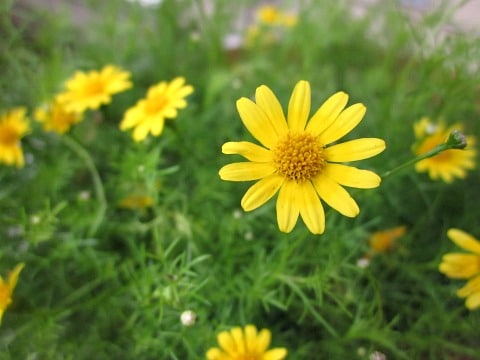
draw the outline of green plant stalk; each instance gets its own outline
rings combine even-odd
[[[92,178],[93,183],[96,197],[98,202],[98,209],[94,221],[92,222],[88,232],[88,237],[93,237],[97,231],[100,225],[104,218],[107,207],[107,203],[103,184],[97,169],[90,154],[76,141],[72,138],[64,134],[61,138],[66,146],[70,148],[85,164]]]
[[[457,145],[447,142],[437,146],[429,151],[414,158],[386,172],[382,175],[382,179],[384,179],[422,160],[435,156],[444,151],[452,149],[458,149]]]

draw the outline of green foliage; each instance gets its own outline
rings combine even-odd
[[[360,17],[352,15],[351,2],[303,1],[297,4],[298,24],[282,30],[277,41],[269,41],[267,30],[249,46],[225,47],[227,34],[245,35],[248,23],[255,20],[256,1],[165,1],[155,7],[143,7],[130,1],[84,1],[79,22],[65,5],[56,14],[9,0],[0,5],[0,92],[0,109],[26,105],[30,111],[51,98],[74,71],[97,69],[112,63],[132,72],[133,88],[114,97],[112,103],[90,113],[66,135],[46,134],[37,123],[22,142],[27,164],[23,169],[0,167],[0,259],[2,275],[19,262],[26,263],[0,328],[1,359],[131,359],[202,359],[219,331],[250,323],[272,331],[272,346],[287,347],[290,359],[367,359],[372,352],[381,351],[390,359],[480,359],[478,344],[479,313],[467,311],[455,292],[462,283],[447,279],[436,270],[442,255],[455,248],[446,237],[447,228],[459,227],[479,238],[478,171],[471,171],[466,179],[447,184],[430,180],[410,167],[384,180],[378,190],[349,190],[360,206],[361,214],[352,220],[328,209],[326,231],[322,236],[311,235],[300,221],[290,235],[278,232],[273,201],[249,214],[240,210],[240,200],[249,184],[220,181],[218,168],[231,161],[220,153],[223,142],[251,138],[240,121],[234,102],[241,97],[253,97],[257,85],[268,84],[286,108],[293,85],[302,78],[312,84],[312,110],[336,91],[345,90],[350,96],[349,104],[362,101],[368,109],[365,119],[347,138],[374,137],[386,139],[386,152],[360,165],[381,174],[412,158],[413,124],[422,116],[464,123],[467,134],[479,134],[479,38],[445,28],[455,8],[440,8],[416,21],[393,2],[377,2]],[[137,144],[117,127],[125,111],[143,97],[150,85],[181,75],[196,89],[175,120],[168,121],[162,135]],[[393,251],[373,257],[367,269],[355,265],[369,250],[367,240],[373,231],[405,224],[408,229]],[[153,206],[139,209],[121,208],[121,200],[135,192],[152,198]],[[198,314],[195,325],[183,326],[179,316],[187,309]]]

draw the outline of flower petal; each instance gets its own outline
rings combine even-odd
[[[256,209],[264,204],[274,196],[281,186],[284,180],[284,178],[278,175],[274,174],[260,180],[249,188],[243,197],[241,201],[241,205],[244,211],[250,211]]]
[[[381,179],[377,174],[371,171],[367,170],[358,169],[358,168],[341,164],[330,163],[323,169],[323,174],[341,185],[356,188],[366,189],[378,187],[380,185]]]
[[[457,295],[460,297],[467,297],[472,295],[476,293],[480,293],[480,275],[479,275],[474,278],[468,281],[466,285],[457,291]]]
[[[256,144],[245,141],[240,142],[228,142],[222,145],[222,152],[225,154],[238,154],[242,156],[251,161],[258,162],[268,162],[272,161],[272,155],[270,151]]]
[[[218,343],[222,349],[224,351],[231,355],[233,355],[234,354],[236,349],[234,340],[230,332],[226,331],[223,331],[217,335],[217,339]]]
[[[219,360],[221,357],[222,356],[222,352],[217,348],[211,348],[207,351],[206,356],[207,360]]]
[[[259,333],[257,337],[256,344],[256,353],[261,354],[263,354],[266,350],[270,344],[271,340],[271,332],[267,329],[262,329]]]
[[[253,325],[246,325],[244,329],[245,335],[245,339],[246,347],[248,352],[254,352],[256,348],[257,330],[255,326]]]
[[[299,205],[300,214],[308,229],[314,234],[323,234],[325,227],[325,216],[323,207],[315,189],[310,181],[306,181],[299,184],[299,191],[300,201]]]
[[[280,360],[284,359],[287,355],[287,350],[284,348],[274,348],[264,353],[263,356],[262,360]]]
[[[269,149],[276,145],[277,141],[277,137],[275,127],[271,124],[270,120],[262,109],[252,101],[246,98],[242,98],[237,101],[237,109],[243,123],[250,133],[263,145]]]
[[[246,349],[245,348],[245,344],[243,332],[243,329],[239,327],[234,327],[230,332],[235,344],[236,352],[243,353],[245,353]]]
[[[442,262],[439,266],[439,271],[451,278],[469,278],[477,274],[480,270],[479,266],[480,262],[479,256],[474,254],[456,253],[450,253],[442,256]]]
[[[261,179],[267,177],[275,172],[276,168],[271,164],[267,163],[247,162],[239,162],[225,165],[219,171],[219,175],[222,180],[235,181],[249,181]]]
[[[476,308],[480,307],[480,292],[478,292],[468,297],[465,304],[468,309],[471,310],[478,309]]]
[[[303,131],[307,122],[310,111],[311,93],[310,88],[310,84],[306,81],[302,80],[297,83],[293,91],[289,102],[288,109],[288,113],[287,120],[289,129],[293,131]]]
[[[277,216],[277,220],[280,231],[287,233],[291,232],[297,221],[299,214],[299,194],[299,190],[298,186],[296,182],[291,180],[285,180],[280,190],[276,205]]]
[[[447,235],[454,243],[466,250],[468,250],[476,254],[480,255],[480,242],[469,234],[459,229],[452,228],[448,230]]]
[[[307,125],[306,130],[316,136],[320,134],[331,126],[331,125],[344,108],[348,100],[348,95],[343,92],[337,92],[325,101],[312,117]]]
[[[287,122],[286,122],[283,110],[277,98],[271,90],[267,86],[263,85],[256,89],[256,93],[255,98],[257,104],[265,113],[270,120],[276,131],[277,137],[281,137],[287,133],[288,129]]]
[[[339,212],[343,215],[349,217],[353,217],[357,216],[360,210],[356,202],[343,187],[326,176],[321,174],[312,179],[313,184],[321,199],[325,201],[328,205]]]
[[[341,138],[348,133],[357,126],[362,119],[366,111],[366,107],[362,103],[357,103],[345,109],[341,113],[337,118],[333,124],[322,133],[319,136],[319,141],[323,144],[329,144]]]
[[[384,140],[375,138],[361,138],[334,145],[324,149],[324,156],[327,161],[336,162],[346,162],[360,160],[372,157],[382,152],[386,146]]]

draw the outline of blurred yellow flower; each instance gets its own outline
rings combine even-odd
[[[229,331],[224,331],[218,334],[217,339],[220,348],[211,348],[206,352],[206,360],[281,360],[285,358],[288,351],[284,348],[275,348],[267,351],[271,341],[271,332],[267,329],[262,329],[258,334],[257,329],[254,325],[246,325],[244,328],[238,327],[233,328]]]
[[[182,77],[178,77],[169,82],[163,81],[149,88],[147,93],[146,98],[139,100],[135,106],[127,110],[120,124],[120,129],[123,130],[134,128],[133,135],[134,140],[138,142],[145,139],[150,131],[155,136],[159,136],[162,132],[164,127],[165,119],[174,119],[177,115],[177,109],[181,109],[186,108],[187,104],[185,97],[192,93],[194,89],[191,85],[185,85],[185,79]]]
[[[291,13],[283,12],[276,7],[272,5],[263,5],[257,9],[257,15],[259,23],[267,25],[279,25],[289,27],[296,25],[297,20],[297,16]]]
[[[0,115],[0,162],[9,165],[15,165],[18,167],[24,167],[24,159],[20,141],[22,137],[30,131],[30,127],[26,118],[26,109],[22,107],[14,108]]]
[[[154,204],[154,202],[153,198],[147,195],[136,194],[132,194],[120,200],[120,201],[118,205],[119,207],[127,209],[144,209],[150,207]]]
[[[61,102],[58,101],[58,99],[55,99],[51,102],[43,106],[39,107],[35,110],[34,116],[35,120],[42,123],[44,131],[52,131],[57,133],[62,134],[66,132],[75,124],[82,120],[82,114],[78,113],[72,112],[67,111]]]
[[[386,252],[391,250],[395,244],[395,241],[406,233],[406,226],[399,226],[381,231],[374,232],[369,239],[369,243],[372,250],[377,253]]]
[[[457,295],[462,298],[466,298],[466,306],[470,311],[480,307],[480,242],[472,236],[461,230],[453,228],[448,230],[447,235],[455,244],[472,253],[449,253],[443,256],[442,261],[439,266],[439,271],[449,277],[459,279],[469,279],[466,285],[457,291]]]
[[[19,275],[24,266],[24,263],[19,263],[8,275],[8,279],[6,283],[0,275],[0,325],[2,320],[3,314],[8,306],[12,303],[12,295],[17,283]]]
[[[325,226],[325,215],[321,200],[345,216],[354,217],[359,213],[359,206],[343,187],[372,188],[378,187],[382,179],[372,171],[360,169],[339,163],[361,160],[377,155],[385,149],[385,141],[375,138],[365,138],[336,143],[360,123],[366,111],[365,105],[358,103],[344,109],[349,97],[342,91],[331,96],[308,121],[311,100],[310,85],[307,81],[299,81],[294,89],[289,102],[287,120],[277,98],[267,86],[263,85],[256,89],[256,103],[244,97],[237,101],[237,109],[246,128],[263,146],[248,142],[227,142],[222,147],[223,154],[238,154],[250,161],[229,164],[221,168],[219,172],[221,179],[231,181],[248,181],[259,180],[247,190],[241,201],[242,208],[246,211],[251,211],[263,205],[278,192],[276,207],[279,230],[288,233],[293,229],[300,215],[310,231],[315,234],[323,234]]]
[[[112,95],[123,91],[130,88],[132,84],[130,80],[130,73],[125,71],[118,67],[111,65],[107,65],[102,70],[86,72],[77,71],[65,84],[65,91],[58,95],[58,101],[62,103],[67,111],[71,112],[82,113],[88,109],[97,110],[101,105],[110,103]]]
[[[467,175],[467,170],[475,169],[475,164],[474,160],[476,153],[474,147],[476,138],[473,136],[466,136],[467,146],[465,149],[452,149],[444,151],[432,157],[419,161],[415,166],[416,172],[427,172],[432,180],[436,180],[440,179],[447,183],[451,183],[456,178],[464,179]],[[435,123],[431,122],[429,118],[424,117],[414,125],[414,132],[417,140],[412,149],[416,155],[421,155],[433,149],[437,146],[445,142],[452,131],[455,130],[463,131],[463,125],[458,123],[446,128],[444,122]]]

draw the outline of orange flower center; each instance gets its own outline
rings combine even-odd
[[[0,128],[0,144],[4,145],[5,146],[11,146],[15,145],[18,141],[19,139],[19,135],[15,128],[14,130],[11,126],[2,126],[2,128]]]
[[[155,114],[163,110],[167,104],[168,100],[165,96],[161,95],[147,101],[145,105],[145,111],[149,114]]]
[[[90,79],[87,83],[84,89],[84,91],[85,95],[89,96],[103,94],[105,91],[105,85],[101,78],[100,77],[97,77]]]
[[[326,165],[326,161],[322,155],[323,151],[323,146],[318,142],[316,138],[308,133],[293,133],[289,132],[273,149],[273,160],[277,169],[277,173],[291,180],[298,182],[306,181],[311,179],[321,172]]]
[[[421,155],[433,149],[437,146],[443,143],[445,137],[443,133],[437,135],[433,135],[425,139],[418,149],[417,154]],[[446,163],[451,162],[452,154],[451,150],[446,150],[432,157],[437,162],[444,162]]]

